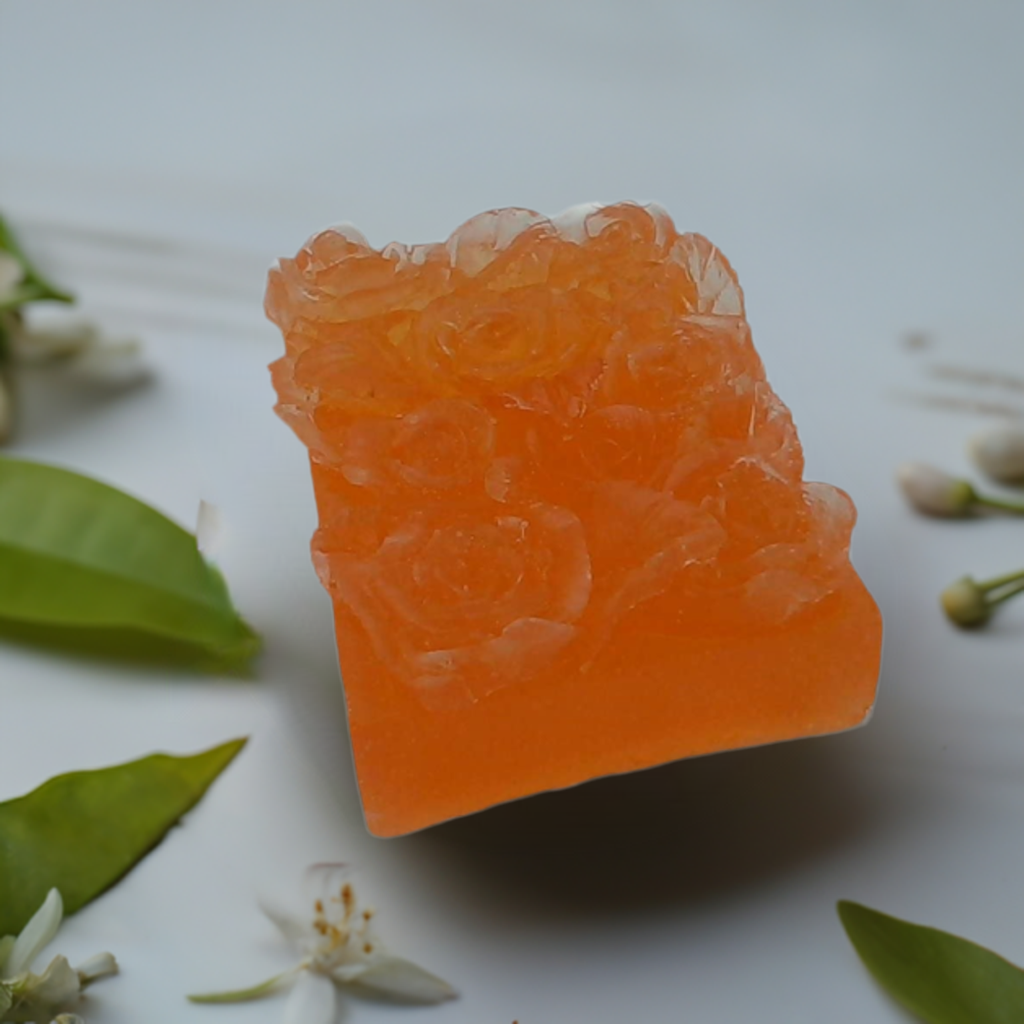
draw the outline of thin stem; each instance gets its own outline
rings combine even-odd
[[[1024,579],[1015,585],[1009,588],[1004,593],[988,598],[988,604],[991,608],[1000,604],[1024,590]]]
[[[985,581],[981,581],[976,584],[977,588],[985,593],[992,591],[1024,579],[1024,570],[1020,570]]]
[[[1024,503],[1010,501],[989,496],[975,495],[975,503],[979,505],[1019,515],[1024,515]]]

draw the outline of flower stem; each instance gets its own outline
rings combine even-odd
[[[1024,578],[1014,585],[1006,589],[1003,593],[993,596],[988,599],[988,603],[990,607],[994,607],[1000,604],[1024,590]]]
[[[1024,581],[1024,570],[1020,570],[985,581],[980,582],[976,584],[979,590],[987,594],[992,591],[1020,581]]]
[[[974,501],[977,505],[1019,515],[1024,515],[1024,503],[1017,502],[985,495],[980,495],[976,493],[974,496]]]

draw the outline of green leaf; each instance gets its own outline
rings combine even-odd
[[[0,635],[72,649],[84,647],[93,653],[145,658],[147,640],[152,640],[156,656],[191,653],[209,667],[235,669],[244,666],[259,651],[259,638],[235,611],[222,576],[199,553],[195,537],[149,506],[109,486],[64,469],[0,457]]]
[[[15,416],[15,401],[11,375],[11,342],[12,322],[16,314],[5,314],[0,311],[0,444],[5,443],[9,438],[13,428]]]
[[[0,934],[17,934],[37,910],[51,887],[60,889],[66,914],[73,913],[111,887],[162,840],[170,828],[200,800],[210,785],[240,751],[247,741],[242,738],[193,756],[180,757],[158,754],[112,768],[72,773],[55,777],[24,797],[0,804]]]
[[[0,252],[7,252],[21,264],[24,274],[23,280],[13,293],[0,303],[0,312],[18,308],[30,302],[46,300],[71,303],[75,297],[52,283],[36,268],[23,249],[13,231],[1,215],[0,217]]]
[[[897,1001],[929,1024],[1019,1024],[1024,1018],[1024,971],[986,948],[938,929],[912,924],[852,902],[840,901],[836,908],[849,938],[864,963],[877,980]]]

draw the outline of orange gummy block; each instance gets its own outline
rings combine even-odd
[[[266,310],[285,335],[286,355],[272,366],[280,414],[308,446],[321,525],[312,543],[317,572],[332,596],[353,747],[366,821],[375,835],[394,836],[525,795],[695,755],[847,729],[866,721],[874,700],[882,638],[879,611],[847,560],[855,509],[844,493],[826,484],[802,482],[803,455],[789,412],[772,391],[750,337],[739,284],[727,260],[702,236],[679,233],[660,207],[626,204],[572,209],[554,220],[517,208],[475,216],[442,244],[374,249],[351,227],[326,230],[270,273]]]

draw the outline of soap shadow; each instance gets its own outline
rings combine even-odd
[[[279,716],[300,744],[306,757],[329,787],[343,820],[353,828],[364,829],[363,818],[355,774],[343,684],[340,678],[329,605],[316,589],[303,587],[292,591],[301,612],[285,631],[275,632],[272,626],[265,631],[266,652],[262,664],[263,674],[269,680]]]
[[[457,860],[461,876],[493,890],[497,885],[517,906],[532,902],[549,915],[604,916],[715,900],[798,869],[864,834],[877,815],[857,789],[841,751],[845,737],[787,743],[687,760],[640,772],[595,781],[572,789],[536,796],[442,825],[408,840]]]

